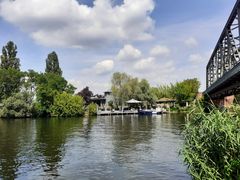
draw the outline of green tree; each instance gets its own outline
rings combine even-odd
[[[52,53],[48,54],[48,56],[46,60],[46,67],[45,72],[48,73],[52,73],[56,74],[60,76],[62,75],[62,71],[59,65],[59,62],[57,54],[53,51]]]
[[[0,102],[4,99],[8,98],[9,97],[14,93],[16,93],[20,91],[20,88],[22,84],[22,81],[23,73],[20,72],[20,65],[19,58],[15,57],[17,56],[17,46],[11,41],[9,41],[6,46],[5,45],[2,49],[2,54],[0,58],[1,59],[0,66]]]
[[[157,87],[153,87],[152,86],[151,91],[155,99],[168,98],[174,98],[175,96],[174,90],[175,86],[174,84],[169,84],[171,85],[162,85]]]
[[[112,93],[116,104],[122,106],[124,105],[126,101],[133,98],[137,100],[144,101],[147,107],[148,106],[152,104],[153,104],[156,99],[157,99],[155,95],[152,91],[149,82],[145,79],[140,80],[140,82],[138,78],[134,78],[131,76],[124,73],[117,72],[113,74],[112,81]]]
[[[7,69],[0,69],[0,102],[4,99],[5,99],[11,96],[12,94],[17,93],[20,91],[21,86],[23,82],[22,79],[24,76],[25,75],[21,72],[15,69],[11,68]]]
[[[123,107],[124,104],[128,99],[130,97],[131,89],[129,85],[129,83],[131,79],[131,77],[125,73],[123,73],[117,72],[113,74],[111,82],[112,82],[112,92],[114,100],[117,106],[119,106]]]
[[[0,110],[0,117],[7,118],[19,118],[30,117],[32,116],[33,106],[33,94],[25,91],[23,92],[14,94],[10,97],[6,99],[4,99],[2,103],[3,105],[1,109]]]
[[[127,85],[128,85],[130,89],[130,93],[128,99],[133,99],[131,98],[135,99],[140,100],[139,98],[139,94],[141,94],[141,89],[139,85],[139,79],[137,78],[133,78],[131,77],[127,83]]]
[[[93,116],[97,115],[97,105],[93,103],[90,103],[87,107],[88,114],[89,116]]]
[[[45,74],[40,74],[37,78],[37,84],[36,93],[37,101],[36,108],[39,113],[40,116],[46,116],[50,115],[50,108],[51,106],[54,102],[54,97],[58,94],[64,92],[64,91],[70,94],[73,94],[75,89],[72,85],[68,84],[68,82],[62,77],[56,74],[52,73],[43,73]]]
[[[145,79],[142,79],[139,83],[138,85],[140,89],[140,92],[138,96],[138,100],[143,101],[147,103],[146,105],[148,106],[152,104],[153,104],[154,100],[157,100],[155,99],[154,99],[154,95],[152,94],[149,82]]]
[[[29,70],[26,72],[24,72],[24,77],[23,81],[22,88],[23,89],[30,92],[35,93],[36,89],[37,77],[38,79],[39,74],[40,73],[38,73],[33,70]]]
[[[84,109],[84,102],[82,97],[80,96],[74,96],[65,92],[58,94],[54,97],[54,102],[52,106],[51,104],[50,110],[51,116],[64,117],[70,117],[79,116],[83,115]]]
[[[18,57],[17,59],[17,46],[11,41],[9,41],[6,46],[5,45],[2,49],[1,62],[0,67],[3,69],[8,69],[10,68],[20,71],[20,61]]]
[[[187,79],[181,82],[177,82],[175,86],[174,87],[175,98],[176,98],[178,103],[183,103],[187,101],[190,102],[194,100],[198,92],[200,85],[200,83],[197,78],[193,78],[195,79]]]

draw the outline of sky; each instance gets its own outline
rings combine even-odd
[[[14,42],[17,46],[22,70],[32,69],[39,72],[45,72],[45,61],[48,54],[54,51],[58,54],[59,62],[63,72],[63,76],[76,87],[78,92],[87,86],[95,93],[102,93],[111,88],[111,77],[114,72],[124,72],[135,77],[147,79],[152,86],[164,85],[177,82],[189,78],[198,78],[201,83],[200,91],[204,91],[206,87],[205,76],[207,63],[234,5],[237,0],[180,0],[68,0],[0,0],[0,47],[4,46],[10,40]]]

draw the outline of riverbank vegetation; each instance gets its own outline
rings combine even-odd
[[[58,57],[56,52],[52,52],[47,55],[45,72],[37,72],[33,70],[21,71],[20,64],[20,60],[17,56],[17,47],[11,40],[2,48],[2,52],[0,64],[0,117],[9,118],[14,118],[38,116],[44,117],[49,116],[81,116],[85,114],[94,115],[97,113],[96,105],[91,104],[91,98],[94,94],[87,87],[75,95],[74,93],[76,88],[72,85],[62,76],[63,72],[60,67]],[[189,79],[169,85],[156,87],[151,87],[149,82],[145,79],[139,79],[124,73],[117,72],[113,74],[111,82],[112,84],[112,89],[113,101],[110,101],[110,105],[116,107],[123,107],[126,101],[130,99],[136,99],[143,102],[144,107],[149,108],[156,104],[156,100],[163,98],[169,98],[176,99],[178,105],[182,106],[186,104],[186,102],[192,102],[195,98],[200,84],[197,79]]]
[[[135,99],[144,102],[144,107],[150,107],[154,105],[156,101],[162,98],[167,98],[176,99],[176,107],[186,106],[186,103],[190,103],[194,101],[198,92],[200,86],[200,82],[196,78],[192,79],[187,79],[181,82],[178,82],[174,84],[166,85],[162,85],[158,87],[151,87],[149,82],[145,79],[140,79],[131,76],[125,73],[117,72],[113,74],[111,82],[113,87],[111,88],[114,100],[115,106],[124,106],[125,102],[130,99]]]
[[[204,109],[198,106],[190,113],[189,120],[187,124],[184,132],[184,136],[185,142],[182,152],[184,159],[188,166],[189,172],[195,179],[211,179],[215,180],[226,179],[231,179],[235,180],[239,179],[240,175],[240,110],[240,106],[235,106],[228,110],[221,111],[218,109],[213,107],[209,113],[205,113]]]
[[[7,118],[14,118],[38,116],[74,116],[80,116],[84,114],[85,106],[85,102],[81,96],[74,95],[75,87],[69,83],[67,81],[62,75],[62,71],[60,67],[57,54],[53,52],[49,54],[46,59],[46,68],[44,73],[39,73],[29,69],[26,73],[20,70],[20,60],[17,56],[17,46],[10,40],[2,49],[2,52],[0,66],[0,117]]]

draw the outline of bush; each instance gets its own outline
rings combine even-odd
[[[93,116],[97,115],[97,105],[93,103],[92,103],[88,105],[87,108],[88,114],[89,116]]]
[[[83,115],[84,110],[83,108],[84,102],[82,97],[80,96],[75,96],[64,92],[60,94],[59,94],[54,97],[54,102],[52,106],[50,108],[50,112],[51,116],[64,117],[70,117],[79,116]]]
[[[0,110],[0,117],[7,118],[20,118],[31,117],[32,115],[33,106],[32,99],[33,101],[33,96],[31,93],[27,92],[20,92],[22,93],[17,93],[10,97],[2,101],[2,107]]]
[[[188,165],[189,173],[196,179],[238,179],[240,176],[240,117],[237,113],[239,112],[233,109],[231,113],[226,111],[222,112],[216,109],[212,109],[210,113],[204,113],[204,109],[197,107],[190,115],[190,120],[186,125],[184,133],[185,143],[182,152],[185,161]]]

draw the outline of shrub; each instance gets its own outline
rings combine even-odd
[[[0,110],[0,117],[7,118],[18,118],[31,117],[32,115],[33,106],[32,99],[33,101],[33,96],[31,93],[27,92],[20,92],[22,93],[17,93],[10,97],[2,101],[2,107]]]
[[[51,116],[64,117],[70,117],[79,116],[83,115],[84,110],[83,109],[84,102],[82,97],[80,96],[75,96],[64,92],[60,94],[59,94],[54,97],[54,102],[50,109]]]
[[[88,114],[89,116],[93,116],[97,115],[97,105],[93,103],[92,103],[88,105],[87,108]]]
[[[196,179],[238,179],[240,176],[240,117],[235,109],[232,113],[225,111],[221,112],[217,109],[213,109],[210,113],[205,113],[202,108],[198,107],[190,115],[189,121],[186,125],[184,133],[185,142],[183,148],[182,153],[184,157],[184,161],[188,164],[188,168],[191,175]]]

